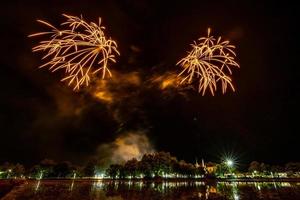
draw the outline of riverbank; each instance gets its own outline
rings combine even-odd
[[[192,181],[211,182],[300,182],[300,178],[164,178],[142,179],[121,179],[99,178],[90,178],[87,177],[83,178],[49,178],[41,179],[41,180],[45,181],[49,180],[62,181],[68,181],[72,180],[77,181],[100,181],[98,180],[105,181],[121,181],[150,182],[164,182],[168,181],[173,182],[188,182]],[[28,178],[26,179],[0,179],[0,183],[3,182],[9,183],[12,185],[19,185],[27,181],[38,181],[39,179],[36,179]]]

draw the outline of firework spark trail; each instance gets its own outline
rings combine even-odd
[[[38,45],[33,48],[33,52],[41,51],[45,54],[42,59],[51,59],[39,67],[42,68],[47,66],[53,72],[64,68],[66,76],[60,81],[68,81],[69,85],[74,84],[74,90],[78,90],[84,83],[87,87],[91,79],[91,75],[101,72],[101,76],[103,80],[108,74],[111,78],[112,74],[108,67],[109,62],[116,62],[115,57],[120,54],[117,48],[117,44],[114,40],[106,38],[104,32],[105,27],[101,26],[101,17],[97,25],[95,22],[88,23],[81,17],[72,16],[64,14],[62,15],[67,18],[65,22],[61,24],[62,30],[58,29],[46,21],[38,20],[37,21],[51,28],[52,30],[45,32],[39,32],[28,36],[31,37],[47,35],[51,35],[49,40],[41,41]]]
[[[187,56],[181,59],[177,64],[184,68],[178,75],[181,79],[180,83],[186,83],[190,84],[196,81],[199,81],[198,92],[204,94],[208,88],[213,96],[217,88],[217,83],[221,82],[223,95],[226,91],[228,86],[229,85],[234,92],[235,90],[231,78],[228,76],[232,74],[231,67],[239,67],[238,63],[235,60],[236,55],[234,51],[235,46],[229,44],[229,41],[221,41],[221,36],[217,39],[210,35],[210,29],[208,29],[208,33],[207,37],[200,38],[198,43],[191,44],[193,49],[189,52]]]

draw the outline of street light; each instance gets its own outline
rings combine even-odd
[[[233,175],[234,165],[234,161],[231,159],[227,158],[225,161],[225,164],[227,167],[229,175]]]
[[[229,159],[226,160],[226,164],[228,167],[232,167],[234,163],[233,160]]]

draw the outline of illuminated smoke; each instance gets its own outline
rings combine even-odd
[[[152,75],[154,76],[150,79],[150,83],[157,86],[160,90],[163,90],[171,88],[175,88],[179,86],[180,82],[180,80],[175,73],[172,73],[168,72],[162,75]]]
[[[88,92],[96,99],[102,102],[110,105],[121,101],[128,97],[132,96],[132,95],[138,91],[140,86],[141,86],[141,78],[139,73],[137,72],[133,72],[122,74],[124,73],[119,73],[115,71],[113,71],[114,75],[114,77],[108,81],[109,80],[104,80],[100,79],[96,81],[95,86]]]
[[[145,133],[141,131],[137,131],[133,132],[128,132],[119,136],[112,142],[108,144],[103,144],[98,147],[97,152],[96,158],[98,159],[102,166],[106,166],[113,163],[123,163],[132,158],[141,159],[142,156],[147,153],[153,153],[154,149]]]

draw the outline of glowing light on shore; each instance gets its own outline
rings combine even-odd
[[[232,167],[234,163],[233,160],[229,159],[226,160],[226,164],[228,167]]]
[[[94,179],[104,179],[105,178],[105,174],[101,172],[97,172],[94,177]]]
[[[98,24],[91,22],[89,23],[83,20],[82,16],[79,17],[63,14],[66,19],[66,21],[60,25],[62,29],[59,29],[47,22],[42,20],[36,20],[52,29],[49,31],[36,33],[28,36],[31,37],[42,36],[47,35],[51,39],[42,41],[38,45],[33,48],[33,52],[42,51],[45,55],[41,58],[49,60],[38,68],[49,67],[50,71],[54,72],[60,70],[64,70],[66,76],[60,81],[68,81],[68,85],[73,85],[74,90],[78,90],[83,85],[88,86],[91,80],[91,76],[97,73],[101,73],[101,78],[104,79],[107,75],[111,77],[113,75],[109,69],[109,62],[116,62],[115,57],[120,54],[117,48],[117,43],[113,40],[105,36],[104,31],[105,27],[101,25],[101,18],[99,18]]]
[[[39,180],[41,180],[43,177],[43,169],[40,173],[40,175],[38,179]]]
[[[181,79],[180,83],[183,84],[183,83],[192,84],[196,82],[198,85],[198,92],[204,95],[207,89],[214,95],[217,88],[217,83],[220,82],[222,87],[222,93],[224,94],[226,92],[228,85],[234,92],[235,90],[232,81],[229,75],[233,74],[232,73],[231,67],[239,67],[239,64],[235,60],[236,55],[234,51],[235,47],[228,42],[230,41],[222,41],[220,37],[216,38],[210,35],[211,30],[208,28],[208,33],[206,37],[203,37],[199,39],[192,44],[191,43],[192,49],[187,56],[182,59],[176,64],[184,68],[178,75]]]

